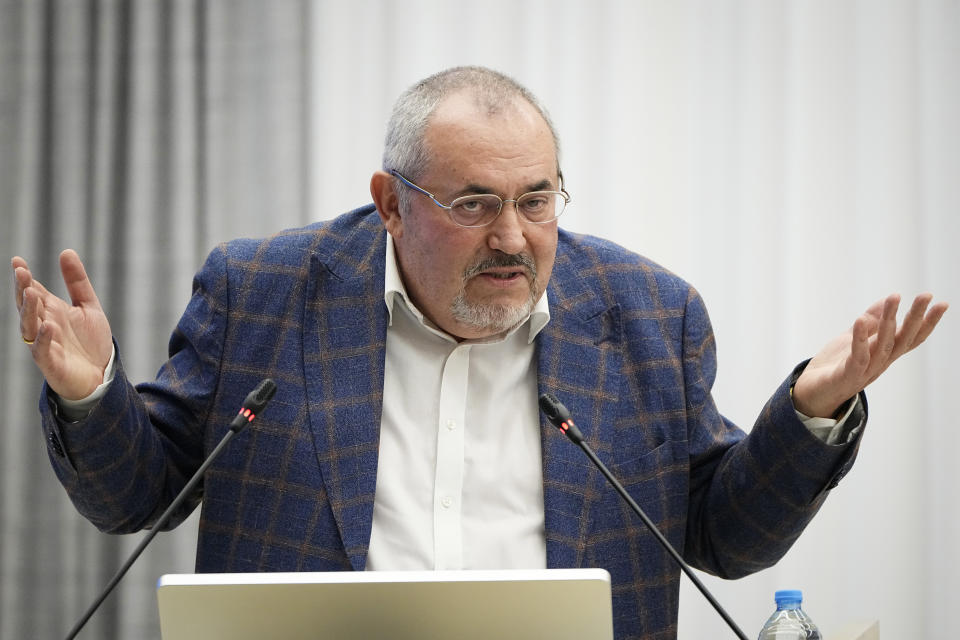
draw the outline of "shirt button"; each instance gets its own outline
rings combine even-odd
[[[447,496],[447,497],[442,498],[441,503],[444,508],[450,508],[453,503],[453,501],[451,497]]]
[[[447,428],[451,431],[455,430],[456,426],[456,422],[453,420],[448,420],[446,424]]]

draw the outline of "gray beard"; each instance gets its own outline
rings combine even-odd
[[[473,329],[495,334],[506,332],[523,322],[530,314],[534,308],[537,300],[537,274],[536,265],[530,257],[525,255],[509,255],[500,254],[468,267],[463,274],[463,286],[451,304],[450,309],[451,314],[456,321]],[[471,303],[467,300],[465,287],[470,278],[488,269],[502,266],[524,266],[531,280],[529,297],[525,302],[515,305]]]
[[[531,313],[536,303],[532,286],[528,301],[517,305],[489,304],[472,304],[466,298],[465,290],[461,290],[451,305],[451,313],[455,320],[466,326],[492,334],[496,334],[506,332],[523,322]]]

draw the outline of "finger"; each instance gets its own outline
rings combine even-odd
[[[28,289],[33,289],[42,299],[51,295],[42,283],[34,279],[31,272],[27,269],[23,267],[18,267],[15,271],[15,279],[16,283],[15,290],[16,301],[19,309],[22,305],[24,292]]]
[[[871,357],[870,337],[874,334],[876,322],[870,317],[865,315],[858,318],[853,325],[850,358],[851,363],[858,374],[862,374],[866,370],[869,365]]]
[[[32,279],[32,275],[29,270],[26,260],[19,256],[14,256],[11,260],[11,266],[14,274],[15,294],[15,300],[18,312],[22,305],[22,297],[23,291],[29,284]]]
[[[54,348],[55,338],[60,331],[54,322],[41,322],[38,328],[38,331],[33,339],[33,343],[29,347],[32,353],[33,359],[46,378],[51,370],[50,365],[53,359],[52,352]]]
[[[14,266],[14,284],[15,300],[16,306],[19,312],[23,304],[23,294],[25,289],[29,286],[32,279],[32,276],[27,268],[23,266]]]
[[[949,303],[941,302],[930,307],[918,331],[913,340],[913,344],[911,349],[923,343],[935,328],[949,307]]]
[[[857,320],[857,322],[862,322],[867,331],[870,336],[874,335],[877,331],[881,320],[883,316],[883,311],[887,302],[887,297],[877,301],[870,305]]]
[[[927,308],[932,298],[932,293],[918,295],[914,300],[900,327],[897,331],[894,350],[891,355],[891,361],[896,359],[916,346],[916,338],[923,324]]]
[[[893,294],[884,299],[883,310],[878,325],[876,337],[873,347],[871,367],[876,371],[882,371],[888,363],[896,342],[897,315],[900,299],[899,294]]]
[[[40,330],[42,302],[39,293],[32,288],[27,288],[23,294],[23,303],[20,310],[20,332],[23,340],[34,343]]]
[[[869,308],[863,313],[879,322],[880,320],[888,298],[884,298],[879,300],[871,304]]]
[[[91,284],[81,260],[76,252],[70,248],[60,254],[60,265],[63,278],[71,301],[74,306],[94,305],[99,307],[99,301]]]
[[[879,317],[875,317],[865,312],[864,315],[860,316],[857,321],[862,323],[863,330],[866,331],[867,338],[873,336],[878,332],[880,322]]]

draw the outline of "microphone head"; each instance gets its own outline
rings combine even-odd
[[[249,410],[255,414],[259,414],[276,393],[276,384],[272,379],[266,378],[252,391],[248,394],[243,403],[242,407]]]
[[[559,400],[555,395],[548,393],[544,393],[539,398],[539,404],[540,408],[548,418],[552,424],[559,427],[561,423],[571,418],[569,411]]]
[[[549,421],[571,440],[578,444],[583,443],[583,435],[575,424],[569,411],[553,394],[542,394],[539,398],[539,404],[541,409],[547,417]]]

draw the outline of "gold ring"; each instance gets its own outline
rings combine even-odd
[[[34,344],[35,340],[28,340],[22,336],[21,336],[23,343],[27,345],[31,345]]]

